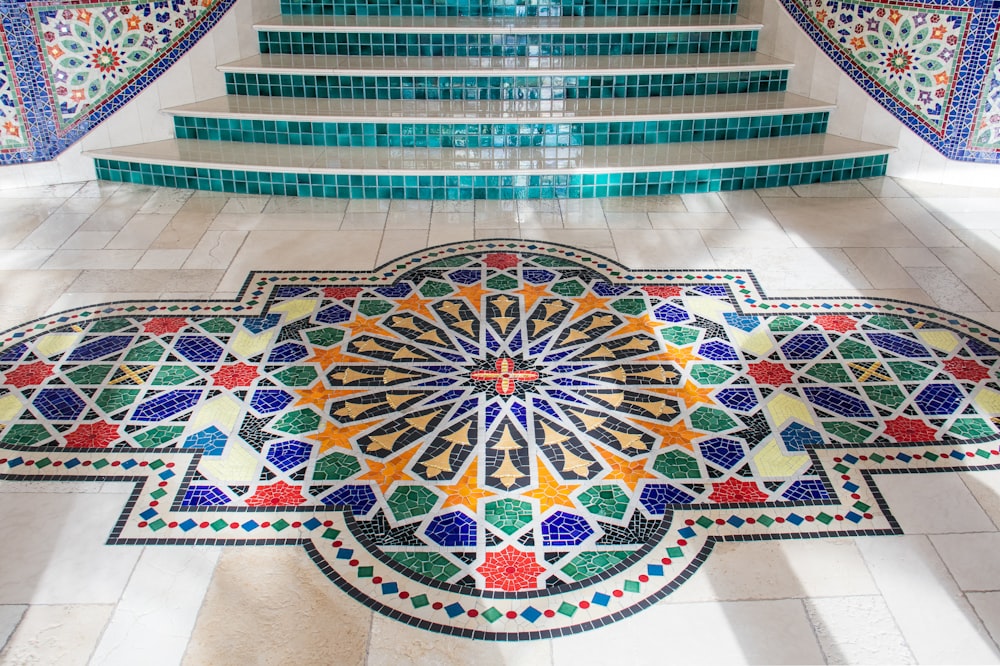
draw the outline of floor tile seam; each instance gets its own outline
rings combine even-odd
[[[979,622],[979,627],[992,643],[1000,654],[1000,644],[988,629],[988,625],[980,614],[976,606],[967,595],[970,593],[991,592],[1000,591],[1000,590],[966,590],[959,583],[955,575],[934,540],[929,535],[925,535],[926,540],[954,585],[959,597],[968,607],[968,611],[970,611]]]

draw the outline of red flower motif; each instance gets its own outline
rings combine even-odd
[[[534,554],[520,551],[511,546],[507,546],[502,552],[487,552],[485,562],[476,569],[485,578],[486,589],[498,589],[509,592],[538,588],[537,577],[545,572],[545,568],[539,565]]]
[[[792,379],[793,373],[784,366],[766,360],[756,363],[752,363],[747,366],[747,374],[753,378],[758,384],[779,387],[792,383]]]
[[[889,69],[898,74],[900,74],[912,68],[913,62],[911,54],[901,49],[896,49],[889,53],[886,59],[886,63]]]
[[[301,495],[301,486],[292,486],[280,480],[270,486],[259,486],[253,495],[245,500],[248,506],[294,506],[303,503],[306,499]]]
[[[119,425],[105,422],[83,423],[65,436],[66,448],[106,448],[113,442],[119,438]]]
[[[734,477],[730,477],[724,483],[713,483],[713,491],[709,496],[710,500],[721,503],[740,502],[760,502],[768,500],[768,494],[761,491],[755,483],[742,481]]]
[[[967,380],[976,383],[984,379],[990,378],[991,374],[988,368],[973,360],[955,357],[944,361],[944,365],[948,372],[957,379],[962,380]]]
[[[356,297],[362,290],[362,287],[326,287],[324,290],[324,296],[328,298],[334,298],[342,300]]]
[[[147,320],[143,325],[144,332],[156,335],[161,335],[165,333],[175,333],[181,330],[187,326],[189,321],[184,317],[158,317]]]
[[[18,388],[22,388],[26,386],[36,386],[42,384],[47,378],[53,374],[53,366],[40,361],[18,367],[5,373],[5,382]]]
[[[682,288],[678,286],[671,286],[656,285],[643,287],[643,288],[649,295],[662,298],[667,298],[679,296],[682,290]]]
[[[249,387],[252,382],[259,376],[258,370],[253,366],[243,363],[224,366],[211,375],[214,385],[224,387],[231,390],[238,387],[243,388]]]
[[[518,265],[519,261],[518,257],[516,255],[508,253],[492,253],[485,256],[484,263],[489,267],[499,269],[501,270],[513,267]]]
[[[851,317],[843,315],[819,315],[813,318],[815,323],[825,330],[833,330],[841,333],[852,330],[856,330],[857,326],[857,320]]]
[[[886,425],[885,434],[898,442],[919,442],[934,441],[938,430],[928,426],[924,421],[902,417],[897,418],[887,422]]]

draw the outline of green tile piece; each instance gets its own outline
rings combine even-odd
[[[608,484],[591,487],[578,495],[578,501],[593,514],[617,520],[622,519],[627,511],[630,497],[617,485]]]
[[[796,330],[804,325],[805,321],[796,317],[788,316],[779,316],[768,323],[769,329],[776,332],[787,332]]]
[[[311,409],[306,408],[285,413],[276,420],[270,427],[277,431],[295,435],[305,433],[317,431],[321,421],[321,417]]]
[[[2,442],[9,445],[28,446],[35,444],[51,437],[51,435],[44,425],[38,424],[13,424],[6,429],[3,433]]]
[[[356,456],[338,452],[333,452],[317,460],[312,478],[316,480],[335,481],[346,479],[360,472],[362,467]]]
[[[137,398],[140,392],[138,389],[112,389],[104,389],[98,396],[95,402],[97,406],[105,412],[110,414],[124,407],[131,405]]]
[[[273,377],[276,381],[285,386],[294,387],[310,386],[317,380],[318,376],[316,369],[311,366],[300,366],[293,367],[274,373]]]
[[[503,617],[503,613],[499,611],[494,607],[490,607],[490,608],[482,612],[481,616],[485,619],[491,624],[502,617]]]
[[[819,380],[826,383],[848,383],[852,381],[852,377],[846,372],[841,364],[837,363],[818,363],[807,370],[806,374]]]
[[[662,329],[661,334],[664,340],[677,347],[686,346],[691,344],[698,340],[701,333],[701,329],[676,325]]]
[[[678,450],[671,450],[657,456],[654,462],[653,469],[668,478],[675,479],[696,479],[701,477],[697,459],[685,452]]]
[[[896,316],[874,315],[867,320],[867,323],[884,329],[897,330],[909,329],[911,326],[905,319]]]
[[[136,442],[140,447],[147,448],[165,446],[181,437],[184,431],[184,426],[157,426],[135,434],[134,438]]]
[[[96,385],[101,383],[112,371],[115,366],[107,365],[88,365],[66,373],[67,379],[74,384],[81,385]]]
[[[702,406],[692,412],[690,416],[692,427],[698,430],[710,432],[721,432],[735,428],[738,424],[725,412],[719,409]]]
[[[199,323],[199,326],[205,331],[209,333],[232,333],[235,329],[235,325],[227,319],[219,318],[213,318]]]
[[[911,361],[889,361],[887,364],[896,376],[903,381],[922,381],[935,372],[933,368]]]
[[[712,386],[721,384],[727,381],[735,372],[722,366],[705,363],[693,364],[690,371],[692,379],[705,386]]]
[[[513,289],[520,286],[519,280],[505,274],[500,274],[487,280],[486,285],[489,289],[504,291]]]
[[[564,573],[577,581],[583,580],[599,574],[617,565],[631,555],[631,551],[584,551],[576,556],[568,563],[561,568]]]
[[[182,384],[200,376],[196,369],[186,365],[165,365],[159,368],[151,383],[154,386],[166,386]]]
[[[581,296],[585,292],[586,288],[579,280],[574,279],[561,281],[551,286],[549,290],[556,294],[572,298]]]
[[[863,385],[863,389],[869,399],[877,403],[894,409],[902,405],[906,398],[903,392],[896,385]]]
[[[315,329],[306,332],[306,336],[310,343],[322,347],[330,347],[339,342],[343,339],[345,334],[343,330],[330,327]]]
[[[388,506],[395,518],[400,521],[419,516],[425,515],[431,511],[439,499],[439,495],[428,487],[414,485],[404,485],[396,488],[387,500]]]
[[[432,552],[393,552],[388,554],[393,560],[419,574],[438,580],[445,581],[451,578],[462,570],[443,555]],[[413,603],[416,605],[416,598]]]
[[[877,357],[872,348],[865,344],[852,339],[846,339],[837,344],[837,349],[843,359],[852,360],[859,360],[876,359]]]
[[[980,418],[958,418],[949,430],[949,432],[962,438],[969,439],[991,436],[996,433],[996,429],[987,420]]]
[[[849,443],[860,443],[868,441],[872,435],[871,431],[863,427],[850,423],[842,421],[826,422],[822,424],[825,430],[832,435],[840,439]]]
[[[484,508],[486,521],[510,536],[531,522],[533,514],[531,504],[527,502],[511,498],[504,498],[496,501],[487,503]]]
[[[95,321],[88,327],[88,332],[93,333],[118,331],[133,325],[129,320],[121,318],[108,318]]]
[[[154,340],[131,349],[124,358],[124,362],[147,362],[158,361],[163,357],[165,350],[161,344]]]
[[[637,316],[645,312],[647,308],[645,301],[642,299],[619,299],[613,302],[610,306],[616,311],[631,316]]]
[[[367,299],[361,301],[358,307],[358,311],[366,317],[370,317],[384,314],[392,309],[394,305],[388,301],[382,300]]]
[[[419,290],[422,296],[426,298],[434,298],[446,296],[454,292],[454,287],[447,283],[435,280],[425,280]]]

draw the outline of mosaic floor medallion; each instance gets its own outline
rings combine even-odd
[[[254,273],[238,302],[118,303],[64,313],[0,335],[0,477],[10,480],[86,480],[129,483],[136,487],[109,539],[111,544],[302,544],[332,582],[361,602],[393,618],[434,631],[498,640],[541,638],[588,629],[628,616],[670,593],[696,570],[719,540],[888,534],[900,531],[872,480],[876,474],[996,467],[998,438],[1000,333],[951,314],[907,303],[853,299],[768,300],[747,271],[632,272],[600,257],[562,246],[518,241],[482,241],[425,250],[369,273]]]

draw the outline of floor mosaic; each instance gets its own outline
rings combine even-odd
[[[356,599],[393,618],[433,631],[498,640],[540,639],[598,627],[633,614],[673,591],[697,570],[720,541],[900,533],[899,526],[872,480],[880,474],[997,467],[1000,333],[931,307],[885,300],[765,298],[749,271],[634,272],[582,250],[527,241],[479,241],[428,249],[365,273],[254,273],[237,301],[118,303],[67,312],[7,331],[1,347],[0,478],[11,480],[130,480],[136,487],[109,539],[114,544],[302,544],[326,576]]]

